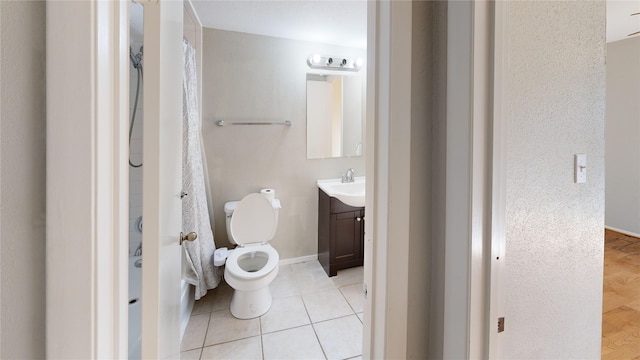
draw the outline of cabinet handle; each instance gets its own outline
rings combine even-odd
[[[361,221],[364,219],[361,217],[356,217],[356,221],[360,222]]]

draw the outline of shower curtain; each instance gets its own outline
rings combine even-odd
[[[213,255],[215,248],[215,244],[208,211],[204,175],[202,145],[198,104],[195,50],[185,39],[183,43],[184,53],[183,120],[183,192],[187,194],[183,199],[183,229],[184,233],[195,232],[199,235],[196,240],[184,242],[185,256],[189,265],[186,276],[188,282],[195,285],[195,300],[199,299],[206,294],[207,290],[217,287],[220,281],[220,272],[218,267],[213,266]]]

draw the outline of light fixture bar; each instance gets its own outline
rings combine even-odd
[[[356,72],[360,71],[364,62],[362,58],[353,59],[337,57],[323,56],[317,54],[307,57],[307,63],[310,68],[315,69],[320,69],[340,71],[349,71]]]

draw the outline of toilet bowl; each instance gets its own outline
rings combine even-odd
[[[281,204],[278,199],[270,201],[260,194],[255,193],[248,195],[239,202],[229,202],[225,204],[225,212],[227,216],[227,230],[229,237],[229,241],[238,245],[234,250],[230,251],[226,259],[224,275],[225,280],[234,290],[230,306],[230,310],[233,316],[240,319],[248,319],[258,317],[267,312],[271,306],[272,298],[269,286],[278,273],[279,253],[268,243],[273,237],[277,228],[278,212]]]

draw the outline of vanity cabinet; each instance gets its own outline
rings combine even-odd
[[[328,196],[323,190],[319,189],[318,228],[318,259],[328,276],[335,276],[339,270],[363,265],[364,251],[364,207],[353,207],[345,204],[333,197]]]

